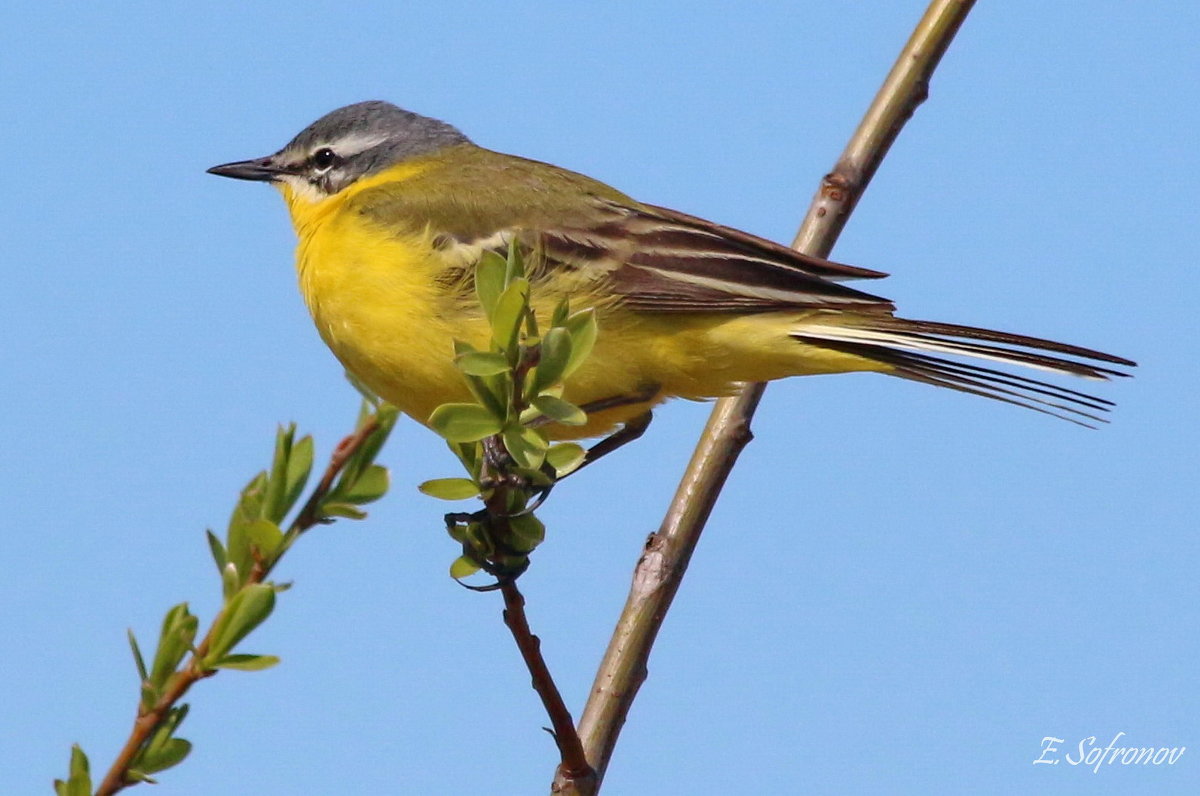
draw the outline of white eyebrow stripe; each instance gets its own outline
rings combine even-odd
[[[343,158],[353,156],[379,145],[388,139],[388,133],[367,133],[356,130],[326,144],[336,153]],[[323,147],[324,146],[314,147],[314,151]]]

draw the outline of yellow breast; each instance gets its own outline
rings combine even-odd
[[[375,179],[314,203],[285,192],[298,237],[297,268],[301,290],[321,337],[347,369],[372,390],[422,422],[437,405],[448,401],[469,400],[469,392],[452,363],[454,338],[481,341],[486,331],[482,321],[452,308],[449,297],[440,292],[435,278],[443,266],[428,234],[396,235],[372,226],[347,207],[348,199]]]

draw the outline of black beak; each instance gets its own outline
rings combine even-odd
[[[238,179],[254,181],[272,182],[277,180],[288,171],[273,162],[274,156],[268,156],[258,159],[234,162],[218,165],[208,169],[206,173]]]

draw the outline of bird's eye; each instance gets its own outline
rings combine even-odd
[[[337,164],[340,160],[339,156],[330,148],[326,147],[317,150],[312,154],[311,159],[312,164],[317,168],[322,169],[327,169]]]

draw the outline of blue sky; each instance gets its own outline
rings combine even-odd
[[[1198,481],[1197,153],[1200,10],[1192,3],[981,3],[943,62],[927,102],[903,133],[834,251],[837,259],[894,273],[875,288],[908,315],[1036,334],[1112,351],[1142,362],[1136,379],[1101,388],[1120,404],[1112,425],[1096,432],[982,400],[871,375],[799,379],[772,386],[662,634],[610,770],[607,793],[1196,793],[1200,788],[1195,491]],[[167,607],[182,600],[208,618],[219,597],[202,530],[223,527],[238,488],[267,461],[275,423],[296,420],[325,454],[351,423],[357,400],[314,332],[294,286],[291,227],[274,191],[204,175],[208,165],[269,153],[324,111],[375,97],[456,123],[481,144],[585,171],[637,196],[786,242],[924,6],[920,2],[571,4],[553,3],[259,4],[238,11],[153,3],[69,7],[17,1],[0,32],[0,126],[5,132],[2,385],[0,638],[5,642],[0,778],[11,793],[47,792],[77,740],[102,772],[127,734],[137,695],[124,629],[150,642]],[[190,760],[163,776],[158,794],[544,793],[555,761],[543,714],[500,618],[498,596],[466,593],[444,574],[456,550],[440,528],[444,505],[416,493],[418,481],[453,474],[455,463],[429,432],[403,421],[381,459],[393,468],[394,489],[365,522],[328,526],[303,539],[278,574],[296,584],[246,650],[282,655],[283,665],[263,674],[224,673],[197,686],[183,734],[197,745]],[[544,650],[572,708],[579,712],[645,535],[656,527],[708,410],[703,404],[667,405],[644,441],[558,489],[544,514],[551,533],[522,582]],[[1176,766],[1151,768],[1033,766],[1043,736],[1107,741],[1121,731],[1132,746],[1188,746]]]

